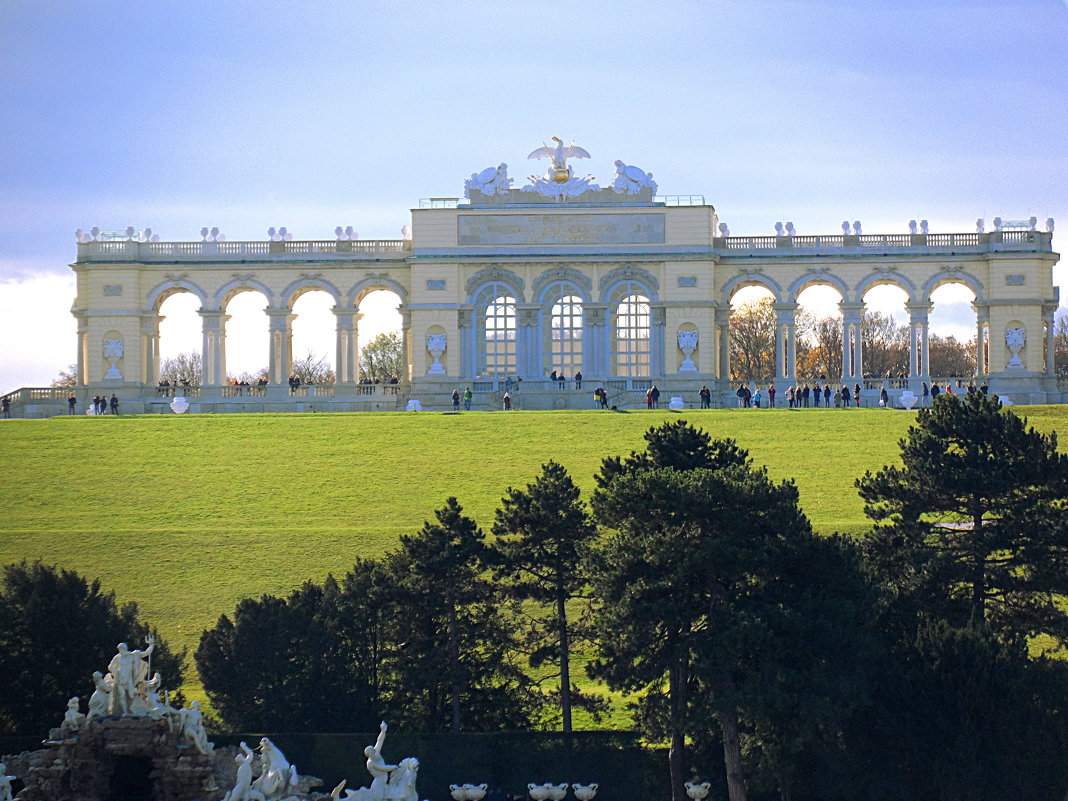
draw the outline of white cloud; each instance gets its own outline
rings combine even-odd
[[[22,280],[0,280],[0,341],[6,354],[3,360],[3,371],[0,375],[0,385],[5,392],[22,386],[47,387],[60,371],[76,360],[76,323],[69,311],[75,295],[74,275],[38,274]]]

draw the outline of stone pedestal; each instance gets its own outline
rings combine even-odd
[[[161,801],[187,801],[220,799],[223,794],[215,778],[213,755],[205,755],[183,742],[180,733],[174,732],[167,720],[156,721],[146,717],[97,718],[73,732],[54,729],[43,750],[7,758],[8,766],[25,785],[18,795],[19,801],[77,801],[108,798],[114,795],[114,788],[125,783],[147,783],[151,786],[140,788],[145,796]]]

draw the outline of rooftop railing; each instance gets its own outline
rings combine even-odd
[[[770,236],[734,236],[714,238],[712,247],[716,250],[737,251],[767,250],[774,251],[810,251],[847,249],[888,250],[925,248],[939,251],[969,249],[996,251],[1007,250],[1048,251],[1052,250],[1052,233],[1037,231],[997,231],[987,233],[860,235]]]
[[[410,240],[368,240],[272,241],[176,242],[96,241],[78,243],[78,261],[159,261],[182,260],[221,261],[243,260],[250,257],[267,259],[292,257],[343,258],[390,255],[400,257],[412,247]]]
[[[326,240],[190,242],[151,242],[100,240],[78,244],[78,261],[137,261],[141,262],[190,261],[284,260],[291,259],[358,260],[362,257],[403,259],[412,246],[411,240]],[[740,236],[714,237],[711,242],[711,250],[733,253],[740,251],[766,251],[770,255],[804,254],[851,249],[858,251],[927,249],[941,252],[967,250],[975,252],[1022,251],[1052,251],[1052,233],[1024,230],[1008,230],[986,233],[778,236]],[[700,196],[688,196],[696,202]]]

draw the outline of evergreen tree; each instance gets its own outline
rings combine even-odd
[[[351,731],[368,729],[372,717],[361,705],[367,686],[354,680],[351,662],[361,643],[340,637],[341,592],[332,576],[322,586],[309,582],[285,598],[264,595],[259,599],[245,599],[238,604],[232,619],[223,614],[214,628],[203,633],[195,657],[204,687],[224,723],[233,730]]]
[[[600,523],[612,529],[591,561],[591,582],[598,605],[596,618],[601,641],[590,672],[614,689],[660,693],[666,679],[667,725],[671,741],[669,760],[674,801],[684,799],[685,747],[693,692],[699,675],[703,681],[703,699],[721,727],[730,801],[744,801],[746,793],[741,760],[740,690],[754,647],[770,633],[755,600],[766,587],[778,537],[807,533],[808,525],[797,507],[797,493],[792,484],[773,485],[763,473],[737,467],[716,471],[701,468],[687,471],[657,468],[620,474],[593,496],[593,509]]]
[[[744,466],[750,463],[747,452],[739,447],[733,439],[720,439],[713,441],[707,433],[681,419],[651,428],[644,436],[648,447],[642,452],[632,451],[626,458],[610,457],[604,459],[599,473],[594,477],[598,485],[603,490],[616,475],[657,467],[678,470],[688,470],[697,468],[720,469],[735,466]]]
[[[535,482],[520,490],[510,488],[497,512],[493,530],[496,540],[486,556],[496,569],[496,576],[510,578],[509,591],[520,601],[532,601],[549,614],[537,613],[529,616],[528,645],[531,649],[530,667],[537,670],[547,663],[559,667],[559,692],[563,732],[572,731],[572,699],[583,701],[578,689],[571,684],[569,663],[575,639],[586,640],[585,627],[568,620],[568,602],[583,597],[586,580],[581,565],[582,553],[596,531],[579,499],[579,491],[564,468],[551,460]]]
[[[846,735],[848,795],[906,801],[921,797],[939,801],[1010,801],[1023,797],[1051,801],[1062,801],[1068,788],[1068,763],[1062,758],[1068,744],[1068,665],[1061,659],[1029,658],[1025,642],[1000,638],[977,624],[958,629],[943,621],[923,621],[910,641],[901,643],[885,661],[871,707],[858,717]]]
[[[963,397],[939,396],[930,410],[919,410],[916,424],[901,443],[902,465],[867,474],[857,482],[866,512],[877,524],[864,541],[865,555],[874,574],[890,591],[906,625],[920,613],[943,618],[959,629],[972,622],[1009,635],[1048,634],[1063,643],[1068,642],[1068,615],[1058,599],[1068,591],[1068,455],[1058,452],[1055,434],[1044,436],[999,403],[996,397],[970,392]]]
[[[384,560],[392,584],[391,599],[395,607],[396,641],[400,652],[387,656],[393,695],[392,713],[406,726],[423,731],[478,731],[529,726],[536,717],[541,700],[534,686],[513,659],[518,650],[511,622],[502,612],[495,586],[481,575],[486,546],[483,533],[471,518],[464,516],[456,498],[448,498],[445,507],[436,512],[437,523],[426,522],[417,536],[401,536],[401,549]]]
[[[136,603],[118,605],[113,593],[103,591],[98,580],[89,581],[75,572],[36,562],[4,566],[0,586],[0,703],[0,734],[43,735],[60,721],[68,699],[76,694],[86,700],[93,690],[93,671],[105,672],[119,642],[126,642],[131,648],[143,647],[148,634],[156,635],[151,668],[161,673],[166,688],[175,689],[181,687],[184,652],[173,653],[157,633],[140,619]]]
[[[592,502],[596,521],[609,529],[589,558],[592,590],[597,603],[598,653],[589,670],[617,690],[643,692],[642,715],[670,738],[669,762],[674,800],[684,798],[686,736],[704,736],[710,714],[719,723],[729,797],[734,801],[747,797],[742,762],[743,725],[749,727],[751,745],[760,747],[784,796],[788,798],[804,748],[830,738],[865,697],[864,659],[846,658],[853,643],[864,653],[874,603],[849,546],[838,540],[817,539],[799,508],[793,483],[773,484],[763,470],[754,470],[747,453],[730,440],[711,441],[707,435],[680,421],[650,430],[648,452],[604,461]]]

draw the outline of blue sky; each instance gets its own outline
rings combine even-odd
[[[505,160],[518,179],[541,167],[523,157],[551,135],[575,140],[593,155],[582,167],[606,181],[617,158],[653,172],[663,194],[703,194],[735,234],[769,234],[775,221],[792,220],[801,234],[838,233],[842,219],[863,221],[865,233],[904,233],[909,219],[929,219],[932,232],[973,231],[976,217],[1058,219],[1054,248],[1063,252],[1068,221],[1068,6],[1063,0],[824,2],[773,0],[746,2],[402,2],[168,2],[7,0],[0,9],[0,310],[0,389],[45,384],[75,356],[70,261],[74,258],[74,228],[152,227],[165,240],[198,240],[200,227],[217,224],[230,239],[264,239],[267,227],[286,225],[296,238],[331,238],[335,225],[352,225],[367,238],[396,238],[420,197],[461,195],[465,176]],[[1054,280],[1068,287],[1068,269],[1061,264]]]

